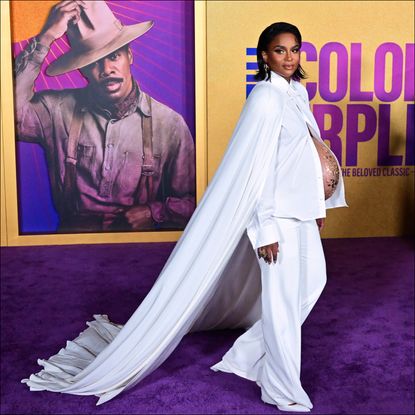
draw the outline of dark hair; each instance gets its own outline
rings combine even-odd
[[[265,63],[262,56],[262,52],[267,50],[269,45],[276,36],[282,33],[289,33],[293,34],[296,38],[301,48],[302,43],[302,39],[301,34],[297,27],[289,23],[283,22],[278,22],[272,24],[265,29],[261,34],[258,41],[257,52],[258,73],[254,77],[256,81],[266,80],[270,80],[270,71],[265,70]],[[297,81],[306,78],[306,74],[300,64],[291,78]]]

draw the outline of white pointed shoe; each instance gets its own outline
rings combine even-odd
[[[261,400],[266,403],[269,404],[275,405],[277,406],[279,410],[283,411],[292,412],[310,412],[309,408],[303,405],[295,403],[296,404],[288,405],[280,405],[275,402],[268,394],[264,389],[261,389]]]

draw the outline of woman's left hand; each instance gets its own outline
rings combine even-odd
[[[279,250],[279,244],[280,243],[276,242],[271,244],[260,247],[257,251],[258,257],[259,259],[263,258],[266,263],[271,264],[273,261],[274,265],[276,262]]]
[[[316,218],[316,222],[319,230],[321,232],[325,225],[325,218],[319,218],[317,220]]]

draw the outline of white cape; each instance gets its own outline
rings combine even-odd
[[[98,404],[108,401],[124,390],[136,384],[160,365],[172,352],[185,334],[191,331],[219,328],[248,327],[260,318],[260,276],[256,258],[245,232],[260,196],[278,143],[287,94],[270,82],[261,81],[257,84],[248,98],[222,161],[216,173],[181,237],[151,290],[124,326],[112,324],[106,316],[95,315],[95,321],[87,323],[89,327],[57,354],[46,360],[38,360],[44,369],[24,380],[32,390],[44,390],[81,395],[95,395],[100,397]]]

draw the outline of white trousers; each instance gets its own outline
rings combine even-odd
[[[261,271],[262,293],[262,317],[242,335],[237,339],[229,351],[223,356],[222,361],[211,367],[212,370],[232,373],[256,382],[261,388],[263,401],[284,406],[295,402],[311,409],[313,406],[307,394],[302,387],[300,379],[301,353],[301,327],[320,295],[326,283],[326,271],[324,255],[316,220],[304,221],[287,218],[278,218],[278,224],[282,237],[276,264],[267,265],[263,259],[259,260]]]

